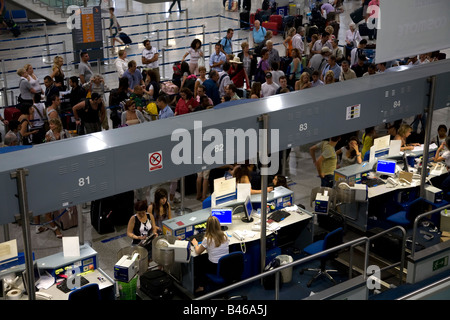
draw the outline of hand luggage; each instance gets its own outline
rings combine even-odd
[[[124,32],[120,32],[119,34],[119,38],[122,40],[125,45],[133,43],[132,42],[132,41],[130,37],[125,33]]]
[[[55,221],[62,230],[66,230],[70,228],[78,226],[78,215],[77,206],[73,206],[63,209],[59,210],[58,215],[54,217]]]
[[[277,35],[278,33],[277,23],[273,22],[263,22],[262,25],[267,30],[271,30],[273,34],[273,35]]]
[[[275,288],[275,274],[271,275],[270,275],[263,278],[263,286],[265,290],[274,290]],[[280,266],[281,262],[278,258],[274,258],[264,269],[264,272],[266,272],[274,269]],[[279,274],[279,289],[281,289],[283,285],[283,276],[281,272]]]
[[[14,37],[18,37],[21,33],[20,28],[12,19],[6,19],[5,22],[8,28],[14,36]]]
[[[21,114],[20,110],[17,107],[13,106],[11,107],[6,107],[4,110],[4,119],[8,121],[14,120],[18,120]]]
[[[243,29],[248,29],[250,26],[250,13],[247,11],[245,11],[240,13],[240,28]]]
[[[364,19],[363,14],[363,7],[361,7],[350,13],[350,17],[352,21],[356,24],[363,20]]]
[[[251,13],[250,16],[250,30],[253,30],[254,22],[255,22],[255,18],[256,14],[255,13]]]
[[[112,208],[114,204],[113,197],[108,197],[103,199],[97,200],[91,202],[91,209],[90,214],[91,220],[91,224],[94,228],[99,234],[104,234],[114,232],[115,230],[112,218]]]
[[[271,15],[269,18],[269,22],[273,22],[277,23],[277,30],[282,30],[283,16],[279,15]]]
[[[165,272],[161,270],[149,270],[140,276],[140,290],[150,297],[151,299],[158,300],[169,300],[173,298],[173,289],[174,291],[173,279]]]
[[[372,40],[375,34],[375,29],[370,29],[368,28],[366,23],[362,23],[358,25],[359,31],[359,32],[361,36],[368,36],[370,40]]]

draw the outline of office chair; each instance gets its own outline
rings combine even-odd
[[[237,252],[232,252],[220,258],[218,262],[217,270],[216,274],[206,274],[209,281],[213,286],[218,288],[226,286],[238,281],[241,280],[242,275],[244,270],[244,254],[240,251],[235,251]]]
[[[425,212],[427,203],[424,199],[419,197],[411,202],[408,207],[404,210],[400,211],[389,216],[386,220],[394,225],[398,225],[406,227],[411,226],[414,222],[415,218],[419,215]]]
[[[363,161],[369,161],[370,157],[370,150],[366,151],[366,152],[363,157]]]
[[[82,287],[71,292],[69,294],[68,300],[81,301],[96,301],[101,300],[99,286],[97,283],[90,283],[83,286]]]
[[[323,240],[316,241],[308,246],[303,250],[306,254],[312,255],[320,252],[334,247],[343,243],[343,229],[344,228],[340,227],[328,233]],[[321,261],[320,268],[306,268],[301,270],[299,274],[303,274],[305,270],[306,271],[315,271],[316,273],[307,284],[307,287],[310,287],[314,281],[320,277],[321,275],[325,275],[329,279],[335,284],[337,283],[329,273],[332,272],[337,272],[337,270],[326,270],[326,261],[333,259],[337,252],[333,252],[324,255],[320,257]]]

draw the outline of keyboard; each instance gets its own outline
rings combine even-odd
[[[75,288],[70,289],[67,285],[67,279],[64,279],[64,280],[57,284],[57,288],[64,292],[64,293],[68,293],[75,289]],[[80,281],[80,286],[83,286],[89,283],[89,281],[85,278],[82,276],[80,276],[81,280]]]
[[[368,179],[362,182],[362,184],[366,184],[369,187],[373,187],[379,185],[381,185],[387,183],[382,180],[377,178],[373,178],[375,179]]]
[[[290,215],[290,213],[282,210],[277,210],[269,215],[268,218],[276,222],[279,222],[283,220]]]
[[[196,241],[200,243],[202,242],[205,235],[205,232],[201,232],[199,233],[198,233],[194,235],[189,236],[186,240],[191,241],[194,239],[198,240]]]

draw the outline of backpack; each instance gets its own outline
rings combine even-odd
[[[157,300],[169,300],[173,298],[173,280],[170,275],[165,272],[161,270],[149,270],[140,276],[140,289],[147,295],[152,299]]]

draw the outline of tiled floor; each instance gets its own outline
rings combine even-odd
[[[214,43],[220,38],[218,33],[211,33],[220,27],[222,37],[228,27],[239,29],[238,13],[225,11],[222,6],[222,1],[188,0],[181,2],[183,7],[189,10],[189,26],[189,34],[186,34],[186,13],[158,14],[150,14],[151,27],[148,35],[146,26],[132,26],[146,23],[146,16],[142,13],[166,12],[170,5],[170,1],[152,4],[146,4],[130,0],[130,7],[128,12],[124,1],[114,1],[119,22],[134,42],[127,50],[129,58],[140,60],[140,54],[143,49],[142,42],[147,36],[160,49],[165,49],[164,58],[167,63],[180,60],[186,49],[177,49],[188,47],[195,36],[203,41],[203,25],[204,25],[206,44],[204,51],[209,54],[209,43]],[[48,55],[44,50],[45,38],[32,38],[43,35],[43,29],[31,30],[21,34],[25,39],[12,42],[1,42],[1,49],[38,45],[42,46],[10,51],[0,51],[0,59],[14,59],[5,63],[8,87],[16,87],[19,82],[15,70],[30,62],[41,81],[49,72],[51,64],[43,62]],[[84,238],[99,253],[100,267],[113,277],[113,266],[118,259],[117,252],[122,248],[130,245],[131,241],[125,236],[126,226],[117,227],[115,232],[104,235],[99,235],[90,223],[89,206],[81,210],[85,227],[83,231]],[[295,203],[302,203],[309,209],[310,188],[321,185],[308,152],[309,145],[298,147],[290,154],[288,175],[290,179],[290,185],[294,193]],[[64,24],[48,26],[49,39],[49,43],[65,42],[67,52],[64,52],[61,44],[51,45],[51,57],[61,53],[66,62],[70,62],[65,76],[77,75],[73,64],[71,33]],[[36,235],[32,226],[32,247],[37,259],[61,251],[62,247],[61,240],[56,238],[51,230]],[[343,39],[350,21],[349,14],[361,1],[344,1],[345,12],[340,17],[341,26],[339,39]],[[117,87],[117,81],[112,64],[101,66],[100,72],[105,75],[105,80],[109,88]],[[449,107],[435,113],[432,130],[433,136],[440,123],[450,123]],[[18,224],[8,224],[10,238],[17,238],[19,250],[23,250],[23,242],[21,228]],[[158,41],[158,30],[165,30],[165,19],[178,20],[170,23],[170,28],[177,29],[168,32],[171,39],[166,44],[165,40]],[[234,33],[234,38],[239,40],[233,43],[235,50],[240,50],[240,43],[247,40],[250,35],[249,31],[239,30]],[[201,208],[201,203],[195,199],[195,194],[187,194],[184,206],[194,211]],[[172,76],[171,64],[166,64],[161,74],[167,78]],[[77,227],[62,232],[66,236],[79,236]],[[281,34],[275,37],[276,48],[283,52]],[[256,10],[260,1],[252,0],[252,11]],[[0,41],[8,39],[9,35],[3,33],[0,37]],[[166,37],[165,32],[160,31],[159,36],[161,40]],[[27,59],[17,59],[13,57],[32,57]],[[218,14],[232,19],[218,18]],[[1,229],[0,233],[3,240],[4,229]],[[380,125],[380,131],[384,130],[384,126]],[[105,56],[108,57],[109,52],[105,51]],[[14,90],[16,97],[18,90]],[[105,11],[103,16],[108,17]]]

